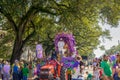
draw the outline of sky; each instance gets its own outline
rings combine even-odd
[[[120,42],[120,23],[117,28],[111,28],[111,26],[107,24],[102,25],[103,24],[100,24],[102,27],[103,30],[106,29],[110,30],[110,35],[111,33],[112,40],[104,39],[106,40],[99,45],[104,45],[105,47],[105,49],[110,49],[112,46],[117,45],[118,45],[118,39]],[[94,55],[95,53],[96,57],[99,57],[105,53],[105,52],[99,49],[99,48],[95,50],[94,51]],[[100,40],[102,41],[101,38]],[[98,45],[98,47],[99,47],[99,46]]]

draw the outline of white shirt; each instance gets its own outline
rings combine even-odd
[[[63,50],[65,43],[64,41],[59,41],[58,44],[58,50],[61,51]]]
[[[94,80],[99,80],[99,72],[100,71],[96,70],[93,72]]]

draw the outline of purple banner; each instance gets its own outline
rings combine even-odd
[[[38,44],[36,47],[36,54],[37,58],[41,59],[42,57],[43,59],[43,49],[41,44]]]
[[[111,61],[115,61],[116,59],[116,55],[111,55],[110,58]]]
[[[80,62],[76,61],[77,60],[71,57],[65,57],[67,58],[63,57],[61,61],[62,64],[63,62],[63,66],[66,68],[72,68],[73,70],[74,67],[78,67],[79,63]]]

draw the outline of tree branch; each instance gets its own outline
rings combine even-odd
[[[93,45],[89,42],[81,42],[83,43],[78,43],[77,46],[79,46],[81,49],[81,47],[92,46],[96,46],[94,45]]]
[[[24,16],[23,15],[18,25],[19,27],[22,26],[22,27],[26,24],[26,20],[27,22],[28,20],[34,11],[33,6],[30,7],[30,8]]]
[[[17,33],[18,29],[17,26],[12,18],[12,17],[9,12],[8,14],[5,10],[4,11],[2,7],[0,7],[0,13],[4,15],[8,20],[10,23],[14,31]]]
[[[53,2],[59,7],[63,7],[61,6],[68,8],[70,8],[70,5],[68,6],[64,4],[60,4],[55,1],[57,0],[53,0]]]
[[[37,7],[37,6],[33,8],[36,9],[35,14],[39,12],[46,13],[53,15],[57,15],[60,14],[55,12],[57,11],[51,11],[51,8],[53,7],[45,7],[47,8]]]
[[[53,15],[54,15],[58,14],[53,11],[50,11],[49,9],[41,7],[40,8],[38,3],[37,5],[34,6],[34,5],[30,7],[30,8],[27,12],[21,19],[18,25],[18,26],[20,29],[20,31],[23,31],[27,22],[28,22],[31,17],[32,16],[39,12],[47,13]]]
[[[25,39],[24,41],[23,39],[23,44],[27,42],[36,32],[35,31],[35,26],[33,22],[31,21],[32,26],[34,30],[32,30],[34,31],[30,33]]]
[[[50,33],[47,33],[47,37],[48,35],[49,40],[53,42],[53,38],[50,37]]]

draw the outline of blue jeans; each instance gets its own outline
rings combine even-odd
[[[20,71],[19,74],[19,80],[22,80],[23,76],[22,71]]]
[[[8,73],[4,73],[3,76],[4,76],[3,80],[9,80],[10,76],[10,74]]]
[[[27,80],[27,76],[24,76],[23,74],[23,80]]]
[[[13,80],[19,80],[19,74],[18,73],[14,73],[13,71]]]
[[[115,79],[113,80],[120,80],[120,76],[119,78],[117,74],[116,75],[115,74],[113,78]]]

